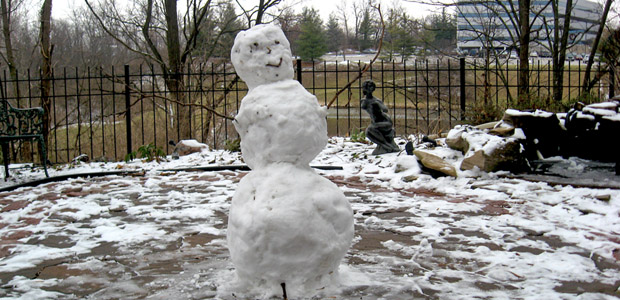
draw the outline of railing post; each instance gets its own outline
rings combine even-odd
[[[465,78],[465,58],[461,56],[460,61],[460,65],[459,69],[460,75],[460,110],[461,108],[460,117],[461,121],[465,120],[466,99]]]
[[[124,65],[125,87],[125,106],[126,112],[125,110],[126,126],[126,134],[127,154],[132,153],[132,140],[131,119],[130,86],[129,65]]]
[[[609,74],[609,98],[611,98],[615,96],[615,74],[612,67],[611,69],[610,67]]]
[[[297,73],[297,80],[301,85],[302,83],[302,61],[301,59],[297,59],[296,61]]]

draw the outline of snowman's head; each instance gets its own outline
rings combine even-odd
[[[294,72],[292,61],[292,56],[289,42],[280,28],[274,25],[266,24],[260,24],[237,34],[231,53],[231,59],[237,73],[246,83],[250,89],[260,85],[293,78]]]

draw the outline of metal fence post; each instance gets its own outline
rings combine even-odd
[[[124,65],[125,89],[125,104],[126,132],[127,154],[130,154],[132,151],[132,141],[131,118],[131,114],[130,91],[130,82],[129,69],[129,65]]]
[[[611,98],[615,96],[615,74],[612,67],[611,69],[610,67],[609,74],[610,72],[609,79],[610,83],[609,84],[609,98]]]
[[[465,78],[465,58],[461,56],[460,61],[460,65],[459,69],[460,77],[460,107],[461,113],[460,111],[460,116],[461,122],[465,120],[466,99]]]
[[[297,59],[296,61],[297,65],[296,64],[297,70],[297,80],[301,85],[302,83],[302,61],[301,59]]]

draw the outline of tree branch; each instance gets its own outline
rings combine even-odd
[[[357,76],[349,82],[335,94],[331,101],[328,103],[327,108],[329,109],[331,106],[339,96],[342,93],[346,90],[350,88],[353,83],[361,78],[363,74],[367,72],[370,68],[370,67],[376,60],[380,56],[383,43],[385,32],[385,24],[381,10],[380,4],[374,8],[378,11],[380,17],[380,21],[382,26],[381,32],[381,36],[378,43],[377,52],[373,58]]]

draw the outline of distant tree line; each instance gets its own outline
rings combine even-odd
[[[162,0],[141,0],[126,2],[111,0],[83,0],[85,4],[75,8],[66,19],[50,15],[49,40],[51,56],[51,66],[56,69],[64,67],[95,67],[105,65],[115,65],[152,63],[171,71],[176,63],[203,62],[217,58],[227,58],[237,32],[258,23],[276,23],[282,27],[291,43],[293,54],[304,60],[316,60],[328,52],[346,55],[351,52],[373,52],[380,35],[380,23],[377,12],[373,7],[377,1],[357,0],[350,3],[341,0],[338,13],[331,14],[327,20],[322,20],[317,9],[306,7],[297,13],[292,7],[284,6],[281,0],[256,1],[257,5],[250,7],[240,7],[238,2],[233,0],[192,0],[184,1]],[[386,16],[385,56],[390,59],[400,58],[405,59],[409,56],[422,53],[422,49],[436,50],[455,49],[456,22],[453,14],[444,13],[419,19],[411,17],[401,6],[383,8]],[[30,69],[36,70],[42,67],[43,59],[39,58],[42,34],[41,22],[43,6],[33,0],[0,0],[3,33],[0,39],[0,64],[13,71]],[[51,8],[56,0],[47,0]],[[169,13],[173,8],[177,14]],[[183,6],[176,3],[185,2]]]
[[[326,53],[330,52],[346,57],[352,53],[376,51],[378,40],[383,37],[382,59],[393,61],[400,61],[429,54],[453,54],[455,49],[457,27],[454,8],[458,2],[450,3],[444,1],[420,0],[437,5],[439,12],[423,18],[414,18],[395,1],[382,1],[384,32],[377,8],[379,0],[336,0],[337,10],[324,21],[315,8],[305,7],[298,12],[281,0],[257,0],[247,4],[233,0],[141,0],[129,1],[107,0],[82,0],[85,4],[73,10],[68,18],[59,18],[51,14],[55,0],[0,0],[2,31],[0,38],[0,67],[9,71],[10,79],[25,78],[28,68],[46,79],[63,68],[94,69],[104,66],[141,65],[152,66],[163,74],[166,87],[176,99],[169,99],[183,105],[190,105],[190,98],[183,94],[173,92],[184,90],[185,80],[181,74],[202,63],[222,63],[228,61],[234,38],[239,31],[261,23],[274,23],[280,25],[291,42],[293,54],[306,61],[317,60]],[[525,102],[530,95],[527,82],[531,76],[528,57],[535,19],[542,17],[539,9],[525,1],[484,0],[498,14],[508,15],[512,26],[518,29],[512,39],[513,47],[519,51],[520,63],[518,102]],[[618,32],[607,19],[613,0],[605,0],[600,29],[587,65],[592,66],[596,50],[607,51],[601,58],[609,62],[606,68],[616,70],[618,62]],[[558,54],[553,59],[554,80],[558,81],[555,98],[561,100],[563,65],[567,44],[559,42],[547,46]],[[570,5],[562,10],[558,0],[550,0],[556,20],[562,15],[570,15]],[[583,79],[584,90],[590,90],[601,76],[599,72]],[[48,105],[49,81],[42,80],[41,92],[44,106]],[[563,41],[568,31],[555,25],[556,41]],[[13,95],[26,95],[16,84],[8,90]],[[182,110],[177,117],[181,122],[187,118]],[[480,32],[481,36],[492,37],[491,33]],[[181,132],[182,137],[190,136],[188,132]]]

